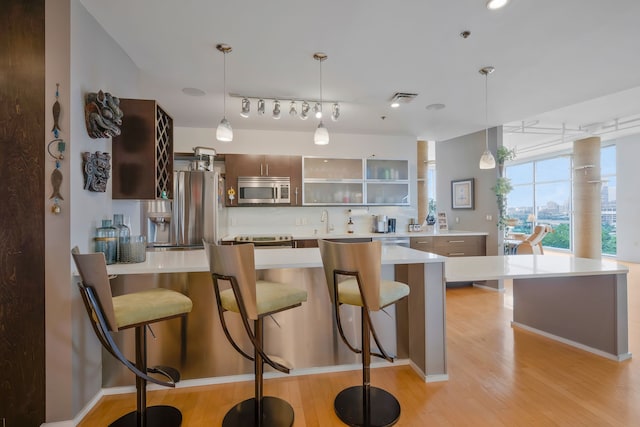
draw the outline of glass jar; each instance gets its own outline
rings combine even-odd
[[[103,252],[105,256],[106,264],[114,264],[117,260],[117,229],[112,226],[112,220],[102,220],[102,226],[96,229],[95,246],[95,252]]]
[[[113,214],[113,224],[117,231],[117,262],[128,262],[128,260],[123,257],[123,247],[129,244],[130,238],[130,231],[129,227],[124,224],[124,218],[123,214]]]

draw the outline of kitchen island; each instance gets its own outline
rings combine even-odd
[[[185,380],[194,380],[196,384],[227,381],[231,378],[248,379],[252,371],[252,363],[240,357],[227,342],[220,326],[212,289],[212,283],[204,250],[148,252],[146,261],[138,264],[116,264],[108,266],[108,273],[114,276],[112,288],[115,295],[153,286],[165,287],[183,292],[193,300],[193,310],[185,321],[174,319],[152,327],[157,339],[149,342],[149,363],[175,366],[181,371]],[[265,322],[265,346],[268,352],[282,357],[294,364],[294,375],[345,369],[360,369],[360,357],[348,350],[340,340],[333,321],[332,310],[318,248],[295,249],[280,248],[255,251],[255,261],[258,278],[288,283],[308,291],[308,301],[298,308],[276,314]],[[375,314],[374,322],[386,348],[402,363],[409,363],[425,381],[447,381],[445,315],[444,257],[399,246],[384,246],[382,250],[382,274],[384,279],[394,279],[407,283],[411,290],[408,299]],[[103,358],[103,388],[130,384],[131,376],[116,362],[107,356]],[[359,336],[360,321],[359,310],[354,307],[341,307],[346,333],[350,339]],[[240,320],[230,315],[228,319],[232,333],[249,349],[249,341],[243,338]],[[126,331],[117,337],[128,355],[133,350],[133,337]]]
[[[628,348],[627,284],[628,267],[614,262],[550,254],[544,255],[514,255],[456,258],[447,258],[445,276],[447,282],[508,279],[513,279],[513,325],[617,361],[625,360],[631,357]]]

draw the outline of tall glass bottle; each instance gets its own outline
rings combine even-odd
[[[124,219],[123,214],[113,214],[113,222],[114,226],[117,230],[117,262],[129,262],[129,250],[128,252],[130,241],[130,231],[129,227],[124,224]]]
[[[105,256],[106,264],[112,264],[117,262],[117,229],[112,226],[112,220],[102,220],[102,226],[96,229],[95,246],[95,252],[103,252]]]

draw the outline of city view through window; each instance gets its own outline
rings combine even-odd
[[[543,246],[571,250],[572,246],[572,158],[568,155],[517,164],[506,167],[506,175],[510,180],[514,190],[508,194],[507,205],[507,213],[510,218],[518,219],[518,224],[508,231],[530,234],[536,224],[549,224],[555,232],[547,234],[542,242]],[[616,255],[616,181],[615,144],[601,148],[601,204],[602,254]]]

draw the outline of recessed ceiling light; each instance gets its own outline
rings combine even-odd
[[[493,10],[501,8],[505,6],[509,1],[510,0],[488,0],[486,4],[486,7],[491,10]]]
[[[447,106],[445,104],[439,103],[433,103],[435,104],[430,104],[425,107],[428,111],[429,110],[435,111],[443,109]]]
[[[203,96],[207,93],[206,92],[200,89],[196,88],[187,87],[182,89],[182,92],[187,95],[192,96]]]

